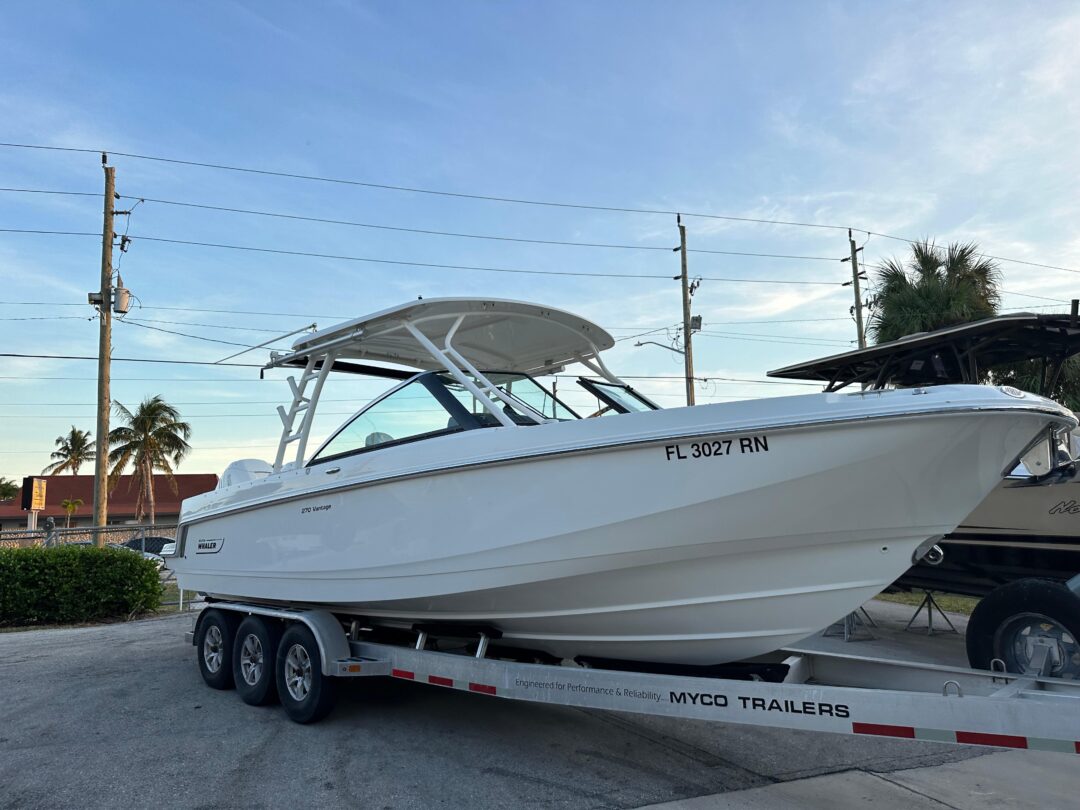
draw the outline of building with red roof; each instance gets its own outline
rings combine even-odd
[[[84,503],[72,516],[71,527],[91,526],[93,522],[93,498],[94,476],[63,474],[43,477],[47,480],[45,506],[38,516],[38,526],[42,525],[46,517],[54,517],[58,527],[66,526],[67,514],[60,504],[65,500],[81,499]],[[218,481],[217,474],[175,474],[174,479],[178,492],[174,492],[167,478],[161,475],[154,475],[155,519],[158,524],[175,524],[179,517],[181,502],[185,499],[214,489]],[[138,488],[132,475],[122,475],[109,495],[108,508],[108,524],[113,525],[134,524],[136,520],[136,504]],[[24,529],[27,524],[28,513],[21,508],[22,490],[12,500],[0,501],[0,530]]]

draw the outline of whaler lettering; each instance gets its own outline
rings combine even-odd
[[[224,538],[205,538],[196,540],[196,554],[211,553],[216,553],[220,550],[224,543]]]

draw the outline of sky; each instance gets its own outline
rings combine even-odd
[[[698,403],[813,392],[813,386],[764,382],[766,370],[850,349],[855,341],[846,227],[853,227],[872,281],[876,262],[905,256],[906,239],[971,240],[1000,261],[1005,310],[1055,311],[1080,294],[1080,10],[1075,3],[791,2],[346,2],[34,3],[13,1],[0,19],[0,142],[109,152],[124,210],[116,225],[133,239],[118,268],[138,304],[113,329],[113,357],[210,362],[314,322],[322,327],[424,296],[501,297],[541,302],[591,318],[619,339],[607,363],[665,406],[682,405],[682,358],[643,339],[670,345],[681,315],[675,211],[685,214],[690,276],[703,279],[692,301],[705,326],[694,345]],[[274,408],[289,395],[282,372],[258,373],[265,349],[238,357],[252,367],[113,362],[113,398],[129,407],[159,393],[193,425],[192,452],[180,472],[220,472],[233,458],[271,458],[281,427]],[[96,356],[99,328],[85,294],[99,285],[101,237],[0,232],[0,338],[7,353]],[[93,431],[96,364],[92,361],[2,357],[0,361],[0,476],[40,474],[58,436],[74,426]],[[0,188],[77,192],[86,196],[0,191],[0,228],[101,234],[103,173],[96,153],[0,147]],[[386,384],[352,379],[328,386],[315,432],[325,434]],[[354,181],[396,189],[232,171],[120,155],[116,153]],[[342,225],[179,206],[176,202],[363,223]],[[157,238],[320,254],[326,258],[161,242]],[[663,213],[527,204],[423,192],[428,191]],[[589,405],[570,379],[558,380],[572,404]],[[605,247],[514,242],[505,238],[612,245]],[[717,216],[805,223],[799,226],[736,221]],[[485,239],[392,229],[504,237]]]

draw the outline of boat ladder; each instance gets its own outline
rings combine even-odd
[[[308,357],[304,370],[298,381],[295,377],[289,376],[287,380],[293,395],[293,400],[287,411],[284,406],[278,406],[277,411],[283,425],[283,429],[274,464],[274,472],[281,471],[286,453],[290,444],[297,443],[294,464],[302,464],[311,428],[314,411],[326,379],[332,367],[336,354],[329,353],[321,356],[313,355]],[[310,396],[305,394],[311,382],[315,382]],[[300,417],[299,426],[295,425]]]

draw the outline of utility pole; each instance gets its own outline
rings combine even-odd
[[[849,237],[850,257],[853,275],[853,285],[855,300],[855,313],[858,335],[858,344],[860,349],[866,348],[866,342],[863,318],[863,303],[861,298],[860,275],[857,252],[862,248],[857,248],[856,243],[853,238],[851,229],[849,227],[848,232]]]
[[[693,406],[695,402],[694,393],[694,378],[691,333],[691,297],[688,275],[686,228],[681,221],[681,214],[677,214],[677,222],[680,238],[681,277],[683,312],[683,338],[684,370],[686,390],[686,401],[688,406]]]
[[[94,491],[94,526],[103,527],[107,524],[108,506],[108,488],[109,420],[111,404],[110,393],[111,329],[112,299],[112,252],[114,236],[115,168],[107,165],[107,155],[102,153],[102,163],[105,176],[100,291],[96,297],[92,292],[89,299],[97,302],[100,316],[99,331],[97,409],[96,445]],[[105,538],[99,535],[97,545],[102,546]]]

